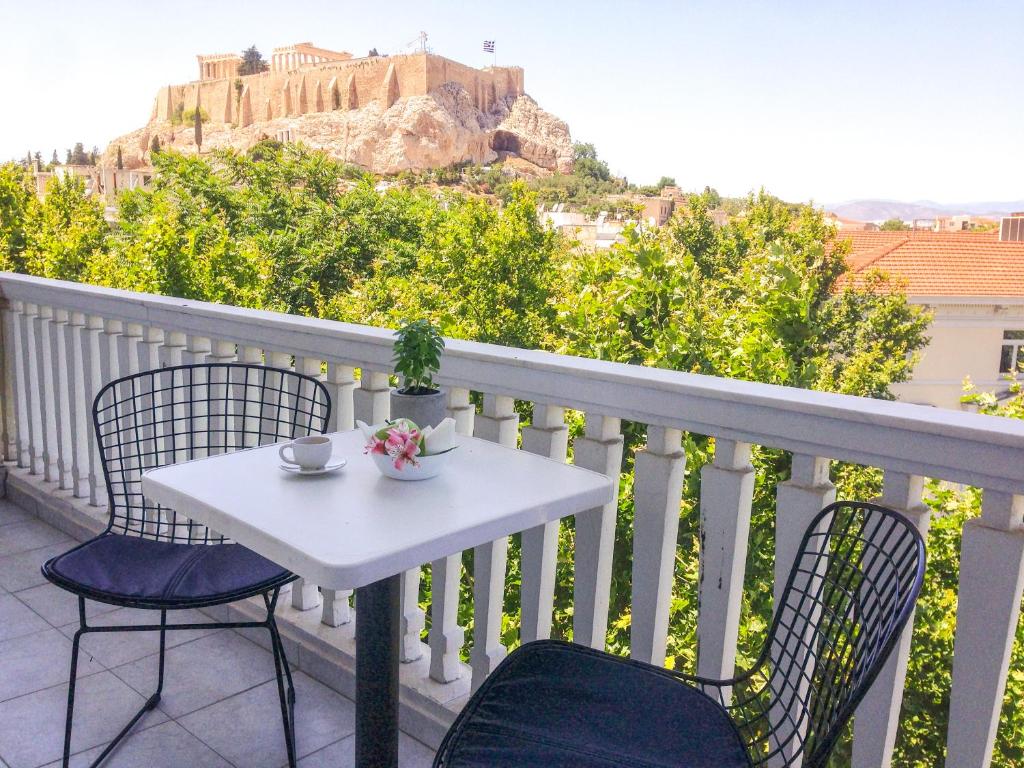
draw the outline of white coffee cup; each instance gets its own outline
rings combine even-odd
[[[304,470],[322,469],[327,463],[332,455],[332,444],[330,438],[322,435],[312,435],[297,439],[280,447],[279,454],[281,460],[288,464],[297,466]],[[286,454],[290,450],[291,456]]]

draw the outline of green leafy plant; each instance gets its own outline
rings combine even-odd
[[[403,324],[395,334],[394,355],[395,371],[403,376],[405,382],[399,392],[406,394],[427,394],[434,390],[432,376],[440,368],[440,355],[444,347],[444,341],[437,327],[427,319],[421,319]]]

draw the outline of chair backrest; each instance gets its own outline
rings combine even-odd
[[[287,370],[247,364],[195,364],[154,369],[112,381],[101,389],[93,404],[94,428],[109,499],[111,532],[182,543],[220,543],[223,537],[164,507],[149,502],[142,496],[141,479],[147,469],[327,431],[332,402],[325,386],[312,377]]]
[[[731,710],[755,765],[787,766],[800,764],[807,768],[823,766],[847,723],[895,645],[912,612],[923,581],[926,551],[921,535],[905,516],[875,504],[841,501],[826,508],[815,518],[804,535],[774,617],[756,675],[735,690]]]

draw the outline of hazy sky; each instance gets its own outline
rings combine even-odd
[[[78,141],[103,147],[114,137],[146,123],[158,86],[196,78],[196,54],[239,50],[254,43],[267,55],[274,46],[306,40],[363,56],[370,47],[397,54],[424,29],[434,52],[477,66],[490,63],[481,41],[497,40],[497,63],[523,65],[527,91],[545,108],[567,121],[576,140],[593,142],[615,172],[642,183],[670,174],[686,189],[714,185],[722,194],[741,194],[761,186],[787,199],[829,202],[865,197],[953,202],[1024,199],[1024,0],[900,2],[778,0],[774,2],[627,2],[506,0],[491,2],[249,0],[245,2],[69,2],[0,0],[0,40],[5,68],[0,114],[0,159],[41,149],[45,159]]]

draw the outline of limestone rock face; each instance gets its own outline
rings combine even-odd
[[[510,154],[549,171],[567,172],[572,166],[572,142],[567,124],[540,108],[530,96],[498,98],[482,112],[462,85],[449,82],[426,95],[399,97],[389,106],[379,98],[358,109],[348,109],[348,93],[354,84],[350,81],[338,99],[338,108],[333,108],[334,97],[316,100],[317,107],[328,110],[291,116],[256,115],[249,105],[243,105],[238,116],[242,125],[213,122],[203,125],[203,151],[228,147],[243,150],[265,138],[275,138],[283,131],[290,131],[291,140],[321,149],[342,160],[382,174],[439,167],[465,162],[486,163]],[[152,120],[146,127],[111,141],[100,163],[113,163],[120,145],[126,167],[145,165],[153,135],[158,135],[162,146],[184,152],[195,152],[193,127]]]

